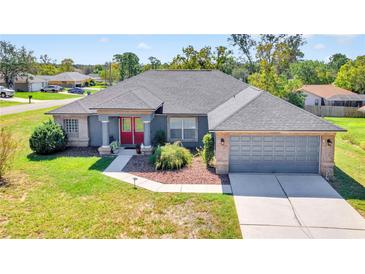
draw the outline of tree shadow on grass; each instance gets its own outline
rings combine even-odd
[[[100,158],[87,169],[92,170],[103,171],[115,158],[115,156],[101,157],[100,156],[97,150],[97,148],[89,147],[82,148],[78,147],[70,147],[66,149],[66,150],[52,154],[46,155],[40,155],[33,152],[27,155],[27,157],[30,161],[34,161],[38,162],[43,161],[51,161],[60,158],[80,158],[97,157]]]
[[[345,172],[336,166],[334,170],[335,177],[334,180],[330,182],[331,184],[342,197],[346,199],[350,199],[365,200],[365,187]]]
[[[51,154],[46,155],[42,155],[35,153],[34,152],[27,155],[27,158],[32,161],[40,161],[53,160],[57,158],[64,157],[100,157],[99,152],[98,154],[97,148],[91,147],[69,147],[62,151]]]

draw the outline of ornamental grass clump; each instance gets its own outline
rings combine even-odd
[[[187,149],[176,143],[172,144],[167,144],[163,146],[158,146],[153,153],[150,158],[151,162],[157,170],[173,170],[180,169],[192,163],[192,156],[191,152]]]
[[[60,125],[53,121],[51,120],[45,122],[34,130],[29,140],[30,148],[38,154],[49,154],[60,151],[64,150],[66,148],[67,140],[67,136],[65,132]]]

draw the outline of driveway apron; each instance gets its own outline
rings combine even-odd
[[[255,174],[231,173],[229,175],[242,233],[245,238],[365,238],[365,221],[320,175],[274,174]]]

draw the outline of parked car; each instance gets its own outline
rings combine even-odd
[[[2,98],[9,97],[13,97],[15,93],[15,90],[5,88],[4,86],[0,86],[0,95]]]
[[[47,86],[41,89],[42,92],[58,92],[63,90],[63,87],[56,85],[51,85]]]
[[[84,92],[84,90],[83,89],[78,87],[75,87],[70,89],[69,88],[68,93],[83,94]]]

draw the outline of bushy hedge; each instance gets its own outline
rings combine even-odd
[[[38,154],[49,154],[60,151],[64,150],[66,148],[67,140],[67,136],[65,132],[60,125],[53,121],[49,120],[36,128],[32,134],[29,140],[30,148]]]
[[[156,146],[161,146],[165,145],[166,141],[166,136],[165,131],[161,130],[157,130],[153,139],[153,145]]]
[[[153,153],[150,158],[151,163],[154,165],[157,170],[171,170],[180,169],[185,166],[191,164],[192,160],[192,155],[190,151],[180,145],[175,143],[176,144],[167,144],[163,146],[158,146]]]
[[[211,166],[214,158],[214,141],[213,137],[211,133],[208,133],[204,135],[203,140],[203,144],[202,157],[205,163],[209,166]]]

